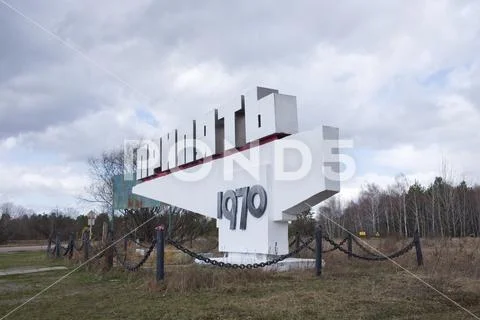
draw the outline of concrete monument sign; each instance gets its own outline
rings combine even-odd
[[[188,122],[184,128],[172,131],[156,141],[150,141],[137,151],[137,177],[140,181],[133,189],[133,193],[202,214],[216,219],[219,232],[219,251],[228,252],[228,260],[234,262],[248,262],[265,260],[270,255],[288,254],[288,222],[295,219],[298,214],[339,192],[338,128],[322,126],[309,131],[299,132],[298,127],[296,98],[290,95],[280,94],[277,90],[257,87],[253,94],[243,95],[238,99],[238,104],[215,109],[201,118]]]

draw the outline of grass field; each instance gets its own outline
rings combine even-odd
[[[326,265],[322,277],[315,277],[312,270],[302,272],[270,273],[259,271],[238,271],[188,265],[178,266],[167,266],[165,283],[157,285],[153,280],[154,276],[151,270],[142,270],[136,273],[128,273],[118,269],[103,274],[98,268],[80,269],[21,308],[6,319],[337,319],[475,319],[417,280],[390,262],[367,262],[356,260],[349,261],[342,253],[335,252],[325,255]],[[399,263],[420,276],[452,299],[480,316],[480,281],[477,273],[476,248],[473,244],[452,243],[444,244],[436,242],[425,246],[425,268],[416,267],[413,251],[398,259]],[[54,282],[69,271],[56,271],[45,273],[0,277],[0,319],[7,313]],[[64,264],[71,270],[77,265],[62,259],[56,260],[47,259],[43,253],[29,253],[0,254],[0,269],[22,265],[46,266]],[[392,243],[383,243],[378,246],[387,249]]]

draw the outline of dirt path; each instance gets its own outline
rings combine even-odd
[[[35,246],[0,246],[0,253],[18,252],[25,251],[42,251],[47,249],[47,246],[45,245],[37,245]]]
[[[61,270],[67,270],[67,268],[63,266],[57,266],[55,267],[28,267],[12,268],[8,269],[0,270],[0,277],[3,276],[11,275],[26,274],[33,273],[50,271]]]

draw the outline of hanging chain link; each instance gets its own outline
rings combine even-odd
[[[321,253],[326,253],[331,252],[339,249],[335,247],[333,247],[333,248],[321,251],[323,252]],[[347,242],[348,238],[348,236],[346,237],[337,245],[341,247],[342,246]]]
[[[293,239],[289,244],[289,248],[294,245],[297,241],[297,239]]]
[[[199,260],[212,265],[224,268],[237,269],[253,269],[260,268],[272,265],[280,262],[286,259],[291,257],[310,245],[314,238],[312,237],[305,242],[295,250],[287,254],[279,256],[277,258],[264,262],[249,264],[236,264],[228,263],[211,259],[200,254],[194,252],[175,241],[167,238],[166,242],[172,245],[179,250],[192,257]]]
[[[156,240],[154,240],[146,252],[143,257],[137,264],[133,265],[129,265],[124,258],[123,262],[120,258],[120,255],[117,250],[115,246],[113,246],[113,249],[115,253],[116,259],[126,270],[131,271],[137,271],[147,260],[153,251],[156,245]]]
[[[328,253],[339,249],[335,248],[337,247],[333,247],[333,248],[325,250],[322,250],[322,253]],[[343,239],[342,240],[338,245],[341,246],[346,243],[347,239],[348,241],[348,236]],[[310,246],[306,246],[306,249],[310,250],[311,252],[315,252],[316,250]],[[289,248],[290,247],[297,242],[297,239],[295,239],[289,244]],[[301,243],[303,244],[305,242],[301,239],[298,239],[300,242]]]
[[[401,256],[409,251],[415,246],[415,242],[413,241],[407,245],[407,246],[400,250],[396,252],[389,255],[381,256],[367,257],[356,254],[347,250],[340,246],[335,241],[331,239],[324,235],[323,239],[324,239],[339,250],[346,254],[359,259],[370,261],[382,261],[396,258],[400,256]]]
[[[339,249],[337,247],[333,247],[333,248],[325,250],[322,250],[322,253],[328,253]],[[348,237],[345,237],[339,244],[338,242],[338,246],[342,246],[348,239]],[[313,248],[309,246],[306,247],[306,248],[313,252],[317,251]],[[301,239],[300,241],[303,243],[303,242]]]
[[[61,247],[64,249],[64,253],[63,256],[65,256],[70,253],[70,252],[72,248],[71,249],[71,245],[70,242],[66,248]]]
[[[352,239],[363,252],[371,256],[378,257],[382,257],[382,256],[374,252],[373,252],[368,248],[360,241],[354,237]]]

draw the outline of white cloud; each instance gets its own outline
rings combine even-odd
[[[381,189],[385,190],[395,185],[397,175],[387,174],[383,175],[371,172],[353,178],[350,180],[342,184],[341,191],[338,196],[343,203],[346,203],[357,198],[361,191],[367,187],[367,185],[373,183]],[[436,176],[442,175],[439,171],[420,171],[418,172],[414,172],[410,174],[405,174],[406,181],[410,185],[417,182],[425,186],[427,186],[432,183]]]
[[[12,164],[0,167],[0,175],[2,178],[2,183],[0,186],[0,193],[7,197],[18,199],[23,199],[27,201],[30,194],[41,193],[52,195],[76,197],[83,192],[84,187],[88,181],[88,179],[84,172],[78,172],[75,167],[67,166],[26,166]]]
[[[396,147],[384,150],[378,151],[373,160],[374,163],[391,169],[398,169],[402,168],[404,173],[409,173],[416,170],[426,171],[439,169],[444,156],[442,151],[436,144],[432,145],[425,149],[419,149],[414,147],[416,146],[409,144],[401,145]]]

